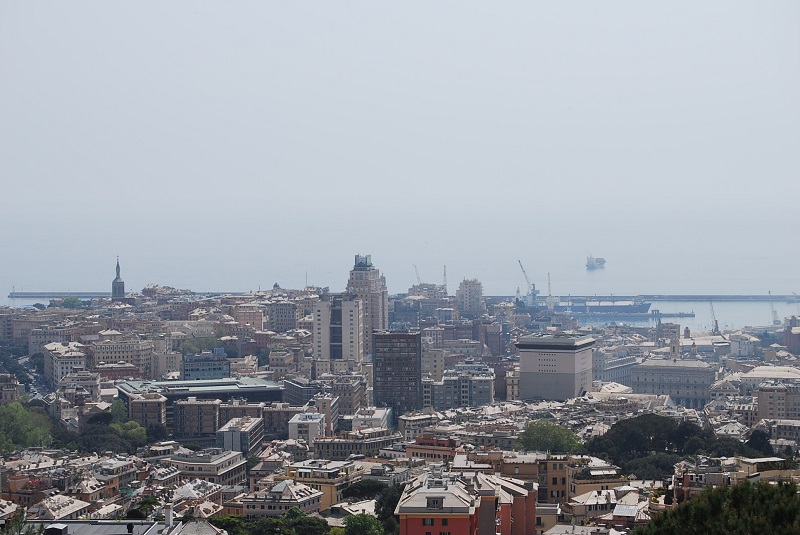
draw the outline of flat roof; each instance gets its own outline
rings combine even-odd
[[[671,358],[667,359],[657,358],[651,358],[645,360],[634,366],[660,367],[687,368],[711,368],[711,365],[702,361],[691,359],[679,359]]]
[[[259,378],[245,377],[241,378],[231,378],[204,380],[170,381],[154,381],[130,380],[117,383],[116,388],[130,394],[140,394],[146,392],[157,392],[163,394],[174,394],[187,395],[228,391],[236,392],[245,395],[249,391],[256,390],[260,391],[267,390],[283,390],[283,384]]]

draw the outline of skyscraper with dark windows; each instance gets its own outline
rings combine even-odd
[[[422,345],[420,332],[375,332],[373,336],[373,395],[375,406],[392,408],[395,420],[404,413],[422,409]]]

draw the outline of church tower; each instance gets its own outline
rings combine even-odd
[[[123,281],[120,275],[120,266],[118,257],[117,256],[116,271],[116,277],[112,283],[112,300],[117,300],[125,298],[125,286]]]

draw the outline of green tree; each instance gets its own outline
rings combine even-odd
[[[776,455],[770,441],[769,436],[766,432],[759,430],[754,430],[745,445],[759,452],[763,455],[768,457]]]
[[[800,533],[800,498],[797,493],[797,487],[792,483],[771,484],[767,482],[750,483],[746,481],[735,485],[727,485],[707,490],[688,501],[654,517],[647,526],[637,529],[636,533],[640,535],[665,535],[669,534],[694,535],[732,535],[767,534],[786,535]]]
[[[346,535],[384,535],[382,524],[378,519],[370,515],[365,514],[349,515],[344,521]]]
[[[146,429],[147,441],[149,443],[153,443],[163,441],[167,439],[169,435],[167,430],[165,426],[161,424],[154,423],[148,425]]]
[[[116,399],[112,404],[111,413],[115,422],[124,422],[128,420],[128,411],[126,406],[124,402],[120,399]]]
[[[84,301],[77,297],[73,296],[69,296],[62,299],[60,306],[64,308],[71,309],[78,309],[89,308],[90,302],[88,301]]]
[[[249,535],[249,532],[241,516],[231,516],[223,516],[219,517],[215,516],[209,517],[208,520],[213,526],[223,529],[230,535]]]
[[[350,485],[343,490],[343,497],[361,500],[373,499],[383,491],[388,485],[382,481],[370,479],[363,479]]]
[[[293,518],[291,515],[292,509],[284,515],[284,521],[285,525],[299,535],[325,535],[329,532],[329,527],[327,523],[324,519],[317,517],[313,517],[306,514],[298,509],[295,509],[302,514]]]
[[[0,452],[7,454],[15,450],[24,448],[49,445],[51,438],[51,422],[47,416],[37,410],[28,409],[18,402],[0,406]]]
[[[572,452],[580,447],[580,442],[578,438],[572,431],[549,420],[544,419],[540,419],[528,423],[515,444],[516,449],[531,451],[548,451],[562,453]]]
[[[394,516],[394,512],[402,495],[403,486],[397,485],[384,488],[376,499],[375,511],[378,518],[384,528],[385,535],[399,534],[399,526]]]
[[[34,369],[40,376],[44,376],[44,357],[42,353],[35,353],[29,357],[29,361],[31,365]]]
[[[38,528],[31,525],[26,522],[26,511],[23,506],[19,506],[14,515],[6,521],[3,527],[3,531],[4,535],[40,535],[44,533],[44,523],[40,524]]]

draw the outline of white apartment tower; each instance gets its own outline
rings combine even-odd
[[[372,354],[372,335],[374,331],[383,331],[388,329],[388,291],[385,279],[377,268],[372,265],[371,255],[356,255],[354,267],[351,271],[347,286],[347,291],[355,296],[363,302],[365,323],[364,349],[366,354]]]
[[[328,373],[345,373],[349,371],[359,371],[365,352],[365,318],[363,301],[348,294],[328,294],[323,296],[313,305],[314,337],[314,357],[317,375]]]
[[[477,279],[463,279],[460,284],[456,296],[456,301],[459,312],[466,315],[480,315],[486,312],[486,306],[483,294],[482,283]]]

